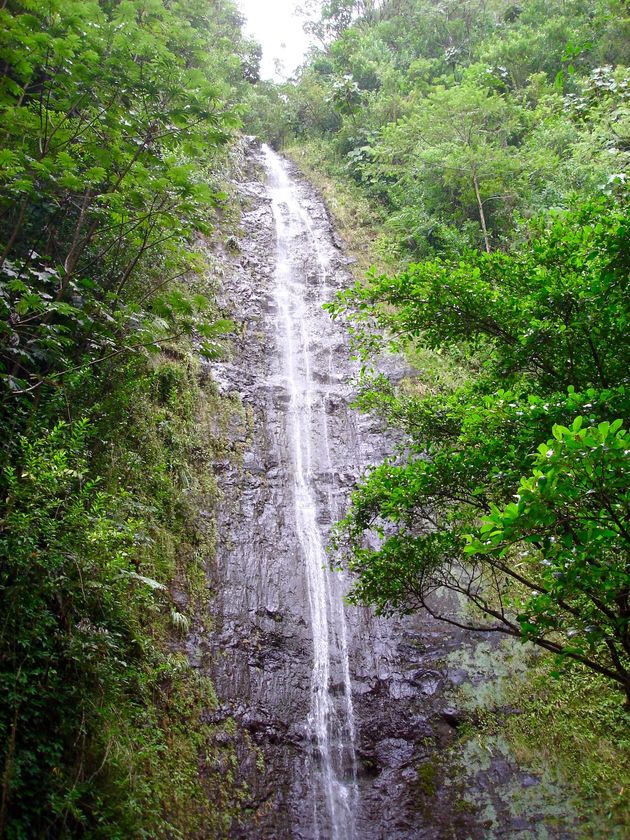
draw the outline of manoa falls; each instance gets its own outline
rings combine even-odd
[[[242,236],[219,256],[225,269],[220,292],[225,309],[234,313],[242,331],[234,356],[212,366],[212,375],[223,395],[231,395],[240,407],[227,422],[231,451],[216,464],[222,498],[219,506],[217,559],[209,582],[215,594],[212,613],[199,623],[190,640],[190,658],[212,673],[220,706],[211,713],[218,722],[233,719],[241,736],[237,774],[247,785],[247,815],[228,836],[248,840],[392,840],[490,837],[464,809],[458,817],[452,808],[462,791],[443,785],[428,798],[419,787],[419,770],[451,743],[458,723],[448,691],[466,676],[457,666],[449,665],[448,654],[470,643],[462,633],[423,616],[389,620],[343,602],[350,583],[331,569],[327,549],[332,525],[344,514],[354,483],[369,465],[378,463],[398,443],[387,439],[377,421],[351,408],[357,365],[351,359],[345,327],[332,321],[322,305],[353,281],[348,262],[321,197],[290,163],[269,148],[250,142],[239,181]],[[497,792],[508,777],[519,781],[520,770],[500,756],[474,782],[497,813],[503,806]],[[506,810],[493,837],[514,837],[515,818]],[[382,364],[390,377],[401,376],[400,361],[385,357]]]

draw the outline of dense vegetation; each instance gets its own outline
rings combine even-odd
[[[307,24],[319,43],[295,80],[283,85],[257,82],[258,47],[243,38],[233,0],[5,0],[0,6],[0,430],[0,833],[9,837],[223,837],[242,804],[229,733],[205,722],[215,701],[211,684],[189,667],[181,638],[207,595],[202,559],[212,552],[213,528],[198,514],[216,495],[211,467],[217,416],[228,410],[205,377],[200,357],[214,358],[233,326],[215,302],[202,240],[216,220],[231,213],[224,183],[232,140],[245,111],[248,129],[296,154],[367,211],[377,235],[370,251],[389,271],[374,271],[330,305],[332,316],[347,318],[365,364],[388,341],[405,350],[420,374],[397,384],[366,371],[358,405],[383,417],[404,439],[399,452],[365,476],[335,537],[340,559],[356,574],[352,597],[384,613],[427,608],[446,620],[532,641],[570,664],[596,703],[602,676],[630,702],[630,591],[628,503],[628,194],[630,25],[623,0],[326,0]],[[620,731],[623,712],[606,698],[598,729]],[[433,596],[445,587],[468,600],[464,612]],[[537,664],[546,682],[549,662]]]
[[[445,348],[465,341],[483,357],[483,366],[474,380],[450,393],[443,390],[429,397],[394,393],[380,380],[365,388],[360,400],[364,409],[380,411],[406,430],[405,455],[374,469],[355,498],[339,542],[349,551],[349,567],[360,575],[353,597],[376,604],[380,611],[406,610],[420,605],[434,613],[431,594],[443,587],[466,596],[485,620],[440,612],[448,621],[525,637],[545,648],[584,663],[619,683],[630,699],[628,551],[628,433],[621,425],[629,404],[624,383],[630,359],[625,340],[629,223],[623,213],[602,202],[554,219],[528,242],[509,253],[470,254],[465,262],[432,261],[414,265],[396,278],[381,277],[347,291],[332,309],[349,308],[359,315],[375,313],[375,304],[391,304],[376,311],[378,322],[403,341],[414,341],[419,334],[430,347]],[[372,530],[380,537],[377,547],[366,547],[363,535]]]
[[[627,166],[629,23],[624,4],[613,0],[580,0],[509,2],[505,0],[469,0],[465,2],[404,0],[367,4],[350,1],[323,3],[323,18],[317,28],[325,46],[315,51],[295,82],[280,87],[258,86],[255,127],[280,145],[298,141],[311,147],[311,156],[333,173],[353,180],[381,211],[385,229],[379,248],[403,261],[439,254],[458,254],[464,247],[487,248],[503,247],[515,238],[515,216],[529,217],[550,207],[566,206],[572,199],[588,198],[625,180]],[[348,22],[367,5],[367,15]]]
[[[212,357],[230,326],[213,303],[211,278],[196,240],[227,201],[220,184],[245,89],[256,76],[257,48],[241,36],[241,20],[231,0],[105,0],[6,0],[0,10],[1,108],[0,183],[0,500],[0,834],[9,837],[177,837],[224,833],[241,794],[233,779],[229,740],[203,721],[203,712],[215,703],[211,685],[190,668],[177,637],[203,602],[205,583],[200,560],[212,550],[212,530],[199,525],[198,509],[213,500],[212,437],[203,412],[222,410],[203,377],[193,346]]]

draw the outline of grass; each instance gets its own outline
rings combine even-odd
[[[334,220],[336,228],[344,243],[346,252],[356,261],[351,267],[356,278],[362,280],[372,267],[379,273],[393,272],[402,266],[389,251],[388,243],[382,232],[385,213],[369,202],[356,184],[343,174],[342,170],[331,161],[324,148],[312,140],[283,148],[283,153],[296,164],[305,176],[321,193]]]

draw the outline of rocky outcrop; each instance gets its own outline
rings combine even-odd
[[[287,421],[290,398],[277,316],[276,232],[262,154],[252,142],[247,171],[239,188],[242,207],[241,233],[222,257],[226,270],[222,291],[224,307],[241,326],[231,359],[213,366],[212,374],[224,393],[239,395],[244,411],[233,419],[230,434],[234,456],[217,464],[223,499],[217,514],[219,543],[211,580],[216,595],[211,612],[190,637],[190,655],[212,671],[220,703],[216,719],[234,718],[247,737],[238,774],[247,779],[250,790],[241,825],[233,828],[230,837],[263,840],[330,840],[336,835],[315,782],[317,746],[308,720],[312,712],[313,638],[304,552],[296,533],[294,474]],[[471,642],[459,631],[425,617],[385,620],[364,609],[345,607],[346,641],[340,639],[338,625],[331,619],[330,695],[333,716],[346,708],[343,651],[346,643],[355,727],[353,757],[347,745],[337,759],[337,772],[358,789],[352,832],[357,840],[395,840],[521,836],[522,827],[496,792],[500,775],[518,786],[526,777],[501,754],[498,769],[490,762],[479,785],[486,785],[498,816],[490,833],[487,815],[474,806],[441,757],[465,718],[453,702],[453,687],[466,676],[448,669],[447,654]],[[312,381],[314,385],[311,481],[322,539],[326,541],[332,522],[344,511],[351,488],[365,467],[382,459],[391,444],[376,423],[351,409],[353,368],[342,327],[333,323],[320,304],[353,280],[325,207],[317,193],[286,163],[307,222],[293,235],[291,260],[296,281],[302,284]],[[329,611],[341,609],[342,580],[331,581]],[[523,836],[565,836],[552,830]]]

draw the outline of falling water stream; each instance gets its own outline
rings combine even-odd
[[[461,807],[461,785],[435,785],[435,793],[419,782],[421,768],[440,768],[453,737],[452,690],[468,677],[470,642],[465,634],[422,615],[399,619],[374,616],[369,610],[343,604],[347,587],[342,575],[329,571],[326,550],[332,524],[344,515],[352,489],[364,470],[391,454],[397,440],[385,434],[378,418],[359,414],[352,408],[355,365],[350,358],[344,326],[332,321],[321,305],[353,282],[346,255],[321,198],[292,163],[250,139],[237,185],[241,204],[241,230],[228,252],[219,248],[217,261],[225,268],[220,303],[241,325],[233,356],[213,364],[212,375],[227,411],[218,415],[216,472],[221,496],[216,511],[217,552],[208,567],[208,585],[213,594],[210,615],[200,616],[188,640],[190,660],[211,674],[218,699],[207,720],[220,724],[216,737],[234,739],[235,752],[226,771],[245,784],[239,813],[224,837],[234,840],[442,840],[457,836],[480,840],[510,840],[530,826],[532,836],[568,840],[573,836],[563,830],[536,833],[546,813],[538,800],[527,805],[528,814],[512,806],[512,790],[531,797],[539,787],[504,753],[467,759],[466,793],[476,795],[481,811]],[[400,376],[400,360],[383,356],[378,368],[391,377]],[[489,834],[487,814],[497,814],[497,831]]]
[[[322,296],[326,294],[327,264],[309,216],[296,195],[295,184],[288,175],[282,160],[269,147],[264,147],[277,240],[276,266],[275,271],[276,337],[283,359],[289,402],[287,410],[287,428],[293,466],[293,486],[295,526],[307,578],[313,653],[308,734],[312,747],[310,758],[309,776],[313,787],[322,787],[323,797],[313,796],[315,836],[319,836],[320,826],[329,824],[324,836],[339,840],[351,840],[355,837],[356,781],[355,735],[345,618],[339,582],[327,568],[323,533],[319,524],[314,478],[313,448],[315,443],[324,449],[328,469],[333,472],[328,439],[327,415],[324,403],[327,395],[326,382],[314,382],[311,354],[312,337],[308,327],[307,307],[308,279],[301,264],[295,261],[296,243],[305,238],[309,240],[319,276],[317,287]],[[335,704],[331,694],[333,659],[340,664],[342,704]],[[326,804],[327,816],[316,812],[322,799]],[[329,495],[329,506],[335,504]]]

